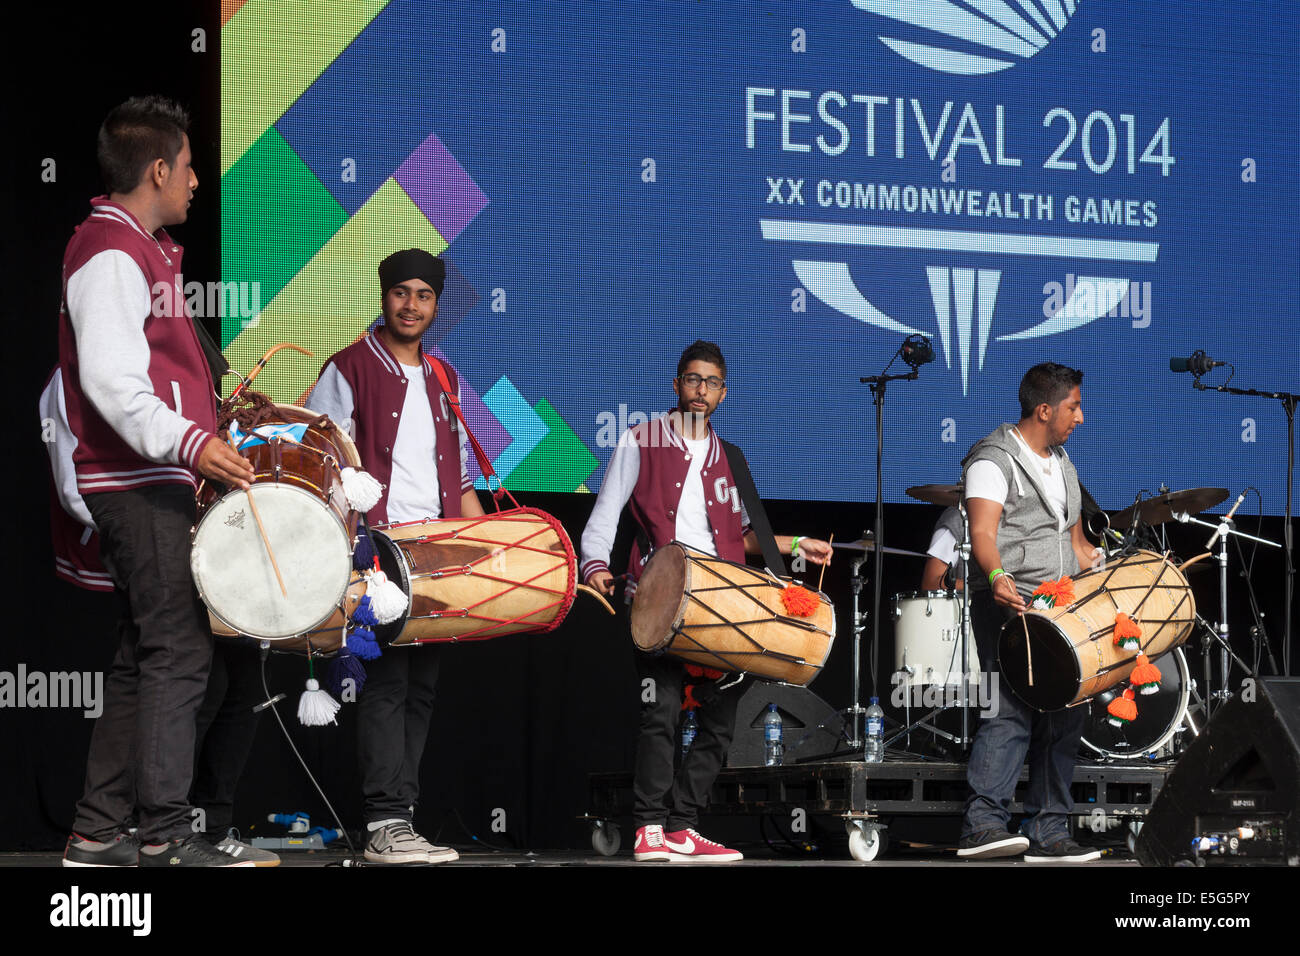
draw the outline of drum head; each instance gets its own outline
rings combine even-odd
[[[1109,723],[1107,707],[1110,701],[1121,695],[1125,684],[1097,694],[1087,706],[1090,712],[1084,727],[1082,744],[1086,755],[1095,758],[1096,754],[1117,759],[1141,759],[1156,753],[1169,742],[1186,713],[1190,696],[1189,673],[1182,648],[1177,648],[1157,661],[1162,676],[1159,690],[1153,695],[1136,695],[1138,714],[1134,721],[1119,729]]]
[[[258,483],[247,492],[232,491],[206,511],[195,533],[191,555],[192,575],[201,597],[217,619],[240,633],[263,639],[286,638],[309,631],[328,619],[344,596],[351,573],[351,541],[337,515],[313,494],[286,484]],[[247,494],[252,494],[288,595],[282,593],[265,544],[249,506]]]
[[[1013,617],[1004,624],[999,639],[999,668],[1002,678],[1019,697],[1033,708],[1042,711],[1060,710],[1070,704],[1077,695],[1081,678],[1078,659],[1068,636],[1050,620],[1034,614]],[[1026,629],[1029,642],[1028,654],[1026,648]],[[1029,666],[1032,660],[1032,682]]]
[[[673,636],[673,629],[681,620],[684,613],[687,569],[686,553],[681,546],[670,544],[655,551],[638,581],[631,613],[631,630],[635,644],[643,651],[657,650],[667,645]]]

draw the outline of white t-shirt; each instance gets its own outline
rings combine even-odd
[[[683,438],[691,457],[688,473],[683,482],[682,493],[677,510],[675,536],[677,540],[713,556],[717,554],[714,538],[706,509],[704,488],[701,474],[711,441],[707,436],[701,440]]]
[[[955,537],[948,529],[940,527],[934,531],[927,551],[928,555],[936,558],[951,566],[957,561],[957,542]]]
[[[1058,530],[1064,530],[1067,498],[1063,467],[1056,453],[1050,452],[1047,458],[1042,458],[1027,445],[1016,430],[1011,431],[1024,453],[1020,458],[1027,458],[1036,470],[1035,476],[1042,486],[1058,520]],[[996,463],[986,459],[979,459],[971,464],[966,471],[966,497],[986,499],[1005,506],[1010,490],[1002,471]]]
[[[387,508],[388,522],[402,522],[441,517],[440,485],[436,465],[436,435],[423,369],[419,366],[408,366],[402,363],[407,381],[407,389],[392,452],[392,469],[389,485]]]

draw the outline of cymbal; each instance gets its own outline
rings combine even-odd
[[[887,547],[876,548],[873,534],[867,533],[861,538],[853,542],[843,543],[837,542],[832,544],[832,548],[851,550],[862,552],[872,552],[879,551],[883,553],[904,556],[920,557],[925,558],[925,554],[909,550]]]
[[[914,486],[906,489],[906,494],[920,501],[947,507],[957,506],[961,500],[963,489],[961,484],[950,485],[936,484],[926,484],[928,485]]]
[[[1224,501],[1230,495],[1227,488],[1204,487],[1171,492],[1136,503],[1110,519],[1110,527],[1120,529],[1128,528],[1140,523],[1156,525],[1172,520],[1175,512],[1184,512],[1188,514],[1199,514]]]

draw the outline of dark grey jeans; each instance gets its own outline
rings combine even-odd
[[[190,835],[192,820],[188,797],[194,766],[196,718],[206,687],[213,644],[207,614],[195,590],[190,571],[190,533],[195,521],[195,496],[189,485],[168,484],[84,496],[101,538],[101,557],[115,584],[122,610],[118,626],[118,650],[106,682],[104,709],[92,732],[83,797],[77,807],[73,830],[89,839],[109,840],[132,815],[137,819],[141,841],[154,844]]]
[[[1024,798],[1024,816],[1020,832],[1040,846],[1069,835],[1069,816],[1073,808],[1070,786],[1088,707],[1080,707],[1049,713],[1036,711],[1018,697],[1002,680],[997,686],[998,715],[980,720],[968,765],[968,782],[972,792],[965,805],[962,833],[963,837],[983,830],[1007,828],[1020,771],[1028,758],[1029,779]],[[997,672],[997,635],[1011,613],[995,604],[990,591],[984,590],[971,593],[971,618],[984,671]]]
[[[394,818],[411,821],[419,793],[419,775],[421,759],[425,749],[436,692],[442,649],[433,645],[385,648],[379,658],[365,662],[367,680],[357,699],[357,743],[364,801],[364,818],[367,823]]]

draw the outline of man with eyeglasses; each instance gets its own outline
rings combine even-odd
[[[678,400],[675,410],[627,430],[620,438],[581,541],[583,577],[589,585],[608,595],[615,591],[609,563],[620,514],[627,504],[640,533],[629,558],[627,596],[630,603],[638,577],[653,550],[674,541],[738,564],[761,549],[732,473],[725,445],[710,426],[710,418],[726,395],[726,364],[718,345],[698,340],[683,351],[672,386]],[[636,651],[635,656],[642,687],[649,678],[654,693],[643,695],[634,778],[635,860],[720,863],[741,860],[742,854],[701,836],[696,827],[734,733],[737,706],[745,685],[740,681],[721,691],[716,683],[699,690],[698,729],[693,745],[674,775],[675,729],[688,676],[687,665],[675,658]],[[778,547],[822,565],[830,560],[829,543],[811,538],[777,536]]]

